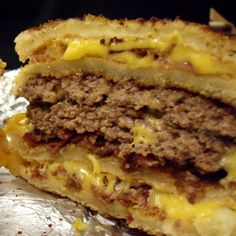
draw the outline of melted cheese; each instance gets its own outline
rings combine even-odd
[[[189,218],[197,218],[211,215],[214,211],[216,209],[224,205],[224,204],[223,200],[222,202],[218,200],[208,200],[204,202],[193,204],[189,203],[185,198],[179,195],[166,194],[162,193],[157,193],[153,191],[152,191],[150,195],[149,202],[150,206],[154,206],[159,208],[161,209],[165,209],[169,217],[174,218],[184,219]]]
[[[156,136],[154,131],[149,127],[142,123],[139,123],[137,122],[132,129],[133,137],[133,143],[136,144],[142,143],[146,144],[150,144],[154,143]]]
[[[228,208],[223,207],[215,210],[212,215],[199,218],[193,221],[198,233],[203,236],[217,236],[215,235],[222,236],[232,236],[236,235],[234,230],[236,226],[236,216],[235,212]]]
[[[161,120],[151,115],[145,115],[144,120],[144,122],[136,122],[132,129],[133,137],[133,144],[138,144],[142,143],[146,144],[150,144],[150,145],[155,143],[156,135],[156,130],[158,130],[159,129],[161,124]]]
[[[91,162],[93,166],[93,174],[97,174],[101,172],[99,162],[97,160],[98,158],[96,156],[92,154],[88,154],[87,157]]]
[[[83,231],[87,230],[88,226],[88,225],[84,223],[81,219],[76,219],[73,223],[73,227],[78,231]]]
[[[80,59],[84,56],[89,55],[102,56],[106,55],[111,51],[126,51],[131,50],[136,48],[139,49],[154,49],[155,51],[163,53],[165,51],[173,44],[182,40],[178,32],[175,31],[171,34],[163,41],[156,39],[151,38],[149,39],[144,39],[128,38],[118,43],[105,44],[101,44],[99,39],[90,39],[76,40],[72,40],[68,42],[65,41],[63,42],[68,44],[67,48],[63,56],[63,59],[68,61]],[[132,57],[126,54],[122,54],[119,58],[124,60],[128,62],[131,62]],[[143,64],[140,61],[139,65]]]
[[[96,182],[94,176],[91,172],[92,172],[88,165],[85,164],[80,162],[70,161],[65,161],[64,163],[63,161],[63,166],[68,173],[72,176],[77,176],[81,181],[85,187],[86,187],[92,184],[90,183],[94,183]]]
[[[120,51],[131,50],[135,48],[142,49],[155,49],[153,50],[159,53],[161,52],[162,53],[169,49],[172,45],[182,41],[182,39],[180,35],[177,31],[175,31],[172,33],[167,37],[163,40],[160,40],[155,38],[139,39],[133,38],[125,39],[121,42],[117,43],[113,43],[109,46],[110,50],[115,51]]]
[[[93,39],[70,40],[66,42],[67,48],[63,56],[63,60],[70,61],[77,60],[85,56],[109,57],[111,59],[119,62],[126,63],[132,67],[137,68],[142,68],[159,65],[158,60],[155,60],[152,55],[148,55],[141,57],[132,52],[132,49],[150,49],[158,55],[166,57],[170,63],[180,63],[184,66],[186,62],[192,65],[196,72],[202,74],[235,74],[236,72],[235,66],[229,62],[223,62],[217,58],[205,52],[203,52],[191,45],[185,45],[179,32],[175,31],[167,37],[163,39],[151,38],[125,38],[121,41],[101,44],[99,39]],[[108,53],[111,51],[113,52],[112,54]]]
[[[113,53],[110,57],[114,60],[118,62],[126,63],[130,65],[130,67],[135,68],[143,68],[148,67],[152,65],[154,61],[153,62],[153,57],[151,55],[143,56],[145,57],[140,57],[135,54],[131,52],[127,52],[125,51],[120,53],[114,54]]]
[[[148,105],[148,108],[155,110],[155,109],[157,110],[161,110],[163,105],[161,103],[158,98],[157,98],[153,96],[152,95],[151,93],[147,92],[148,93],[144,93],[143,98],[144,103],[147,107]]]
[[[211,55],[208,54],[204,52],[200,52],[200,51],[192,47],[180,44],[175,47],[170,55],[170,60],[174,62],[187,62],[191,64],[197,72],[204,74],[229,74],[233,71],[234,74],[236,71],[232,65],[227,63],[226,62],[223,66],[221,62]]]
[[[6,133],[12,133],[16,135],[21,137],[22,136],[27,132],[28,132],[34,129],[33,128],[31,124],[30,126],[28,119],[26,117],[25,113],[19,113],[15,115],[11,117],[12,118],[8,120],[8,124],[9,125],[5,126],[4,131]]]
[[[78,161],[65,161],[61,163],[54,163],[52,164],[44,163],[49,170],[50,173],[54,173],[59,166],[62,165],[65,170],[68,174],[70,176],[75,177],[81,182],[84,189],[87,189],[93,186],[100,190],[98,191],[104,192],[108,194],[111,194],[115,188],[117,177],[114,176],[110,174],[104,173],[98,172],[100,173],[96,173],[92,170],[91,166],[86,163]],[[105,177],[106,179],[107,183],[105,186],[104,179]],[[50,178],[54,178],[52,174]],[[94,160],[92,160],[93,164]],[[96,161],[97,163],[98,165],[98,161]]]
[[[148,121],[148,125],[149,124],[153,127],[158,130],[160,127],[161,123],[161,119],[159,119],[153,116],[154,115],[147,114],[144,118],[147,123]]]
[[[72,60],[76,60],[88,55],[91,56],[103,56],[107,54],[108,54],[108,48],[100,43],[100,41],[95,39],[90,39],[88,40],[75,40],[70,42],[63,56],[63,59],[68,61]]]

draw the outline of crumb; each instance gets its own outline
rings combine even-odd
[[[52,224],[48,224],[48,227],[51,228],[52,226]]]
[[[105,230],[101,225],[97,225],[96,227],[95,225],[95,231],[99,233],[100,232],[104,232]]]
[[[133,215],[129,215],[127,218],[127,222],[130,223],[134,220],[132,216]]]
[[[180,220],[176,220],[174,223],[174,227],[177,229],[180,228],[181,224],[181,221]]]
[[[76,219],[73,223],[73,226],[76,230],[81,231],[86,231],[86,230],[88,227],[89,226],[80,219]]]
[[[18,234],[22,234],[22,231],[19,230],[17,233]]]

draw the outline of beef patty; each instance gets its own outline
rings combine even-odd
[[[173,88],[160,88],[139,86],[133,81],[122,81],[115,83],[101,76],[90,74],[83,73],[79,75],[63,78],[30,78],[18,94],[29,100],[30,104],[27,109],[27,115],[34,127],[34,131],[25,135],[25,140],[34,145],[46,144],[55,152],[64,145],[71,142],[80,144],[103,156],[114,155],[125,160],[123,167],[126,171],[132,171],[141,168],[157,166],[173,165],[179,168],[186,168],[202,174],[217,172],[222,168],[219,162],[222,156],[229,149],[235,145],[236,129],[236,116],[234,108],[217,101],[184,90]]]

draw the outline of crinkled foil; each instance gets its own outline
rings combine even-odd
[[[4,119],[13,115],[14,114],[24,111],[28,103],[25,99],[21,97],[16,99],[15,98],[12,94],[13,87],[13,83],[12,83],[14,78],[17,74],[19,70],[12,70],[14,71],[9,71],[5,73],[1,78],[0,76],[0,126],[2,126]]]
[[[138,232],[131,232],[122,226],[122,223],[105,218],[98,214],[90,211],[82,206],[66,198],[62,198],[58,196],[38,190],[23,180],[22,179],[13,177],[6,169],[0,167],[0,236],[13,236],[17,235],[32,236],[67,236],[71,235],[98,236],[118,236],[145,235]],[[11,94],[13,82],[13,79],[18,72],[18,70],[13,70],[5,73],[0,79],[0,126],[2,126],[4,119],[25,110],[27,103],[26,99],[20,98],[15,99]],[[79,219],[88,225],[87,229],[84,231],[77,231],[72,225],[74,221]]]

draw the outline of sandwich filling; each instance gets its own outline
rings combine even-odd
[[[130,172],[147,168],[159,168],[169,166],[188,170],[195,175],[203,175],[212,174],[216,177],[222,178],[227,174],[222,165],[221,160],[229,151],[235,147],[236,127],[236,115],[233,108],[220,102],[181,89],[148,87],[135,85],[135,81],[127,81],[123,80],[116,83],[98,74],[82,73],[64,78],[49,78],[39,77],[29,79],[23,88],[19,91],[19,95],[25,97],[30,103],[27,109],[27,115],[33,127],[32,131],[25,133],[24,138],[31,146],[46,145],[50,151],[56,153],[62,147],[69,143],[79,143],[97,154],[104,156],[115,155],[123,161],[122,167],[125,171]]]

